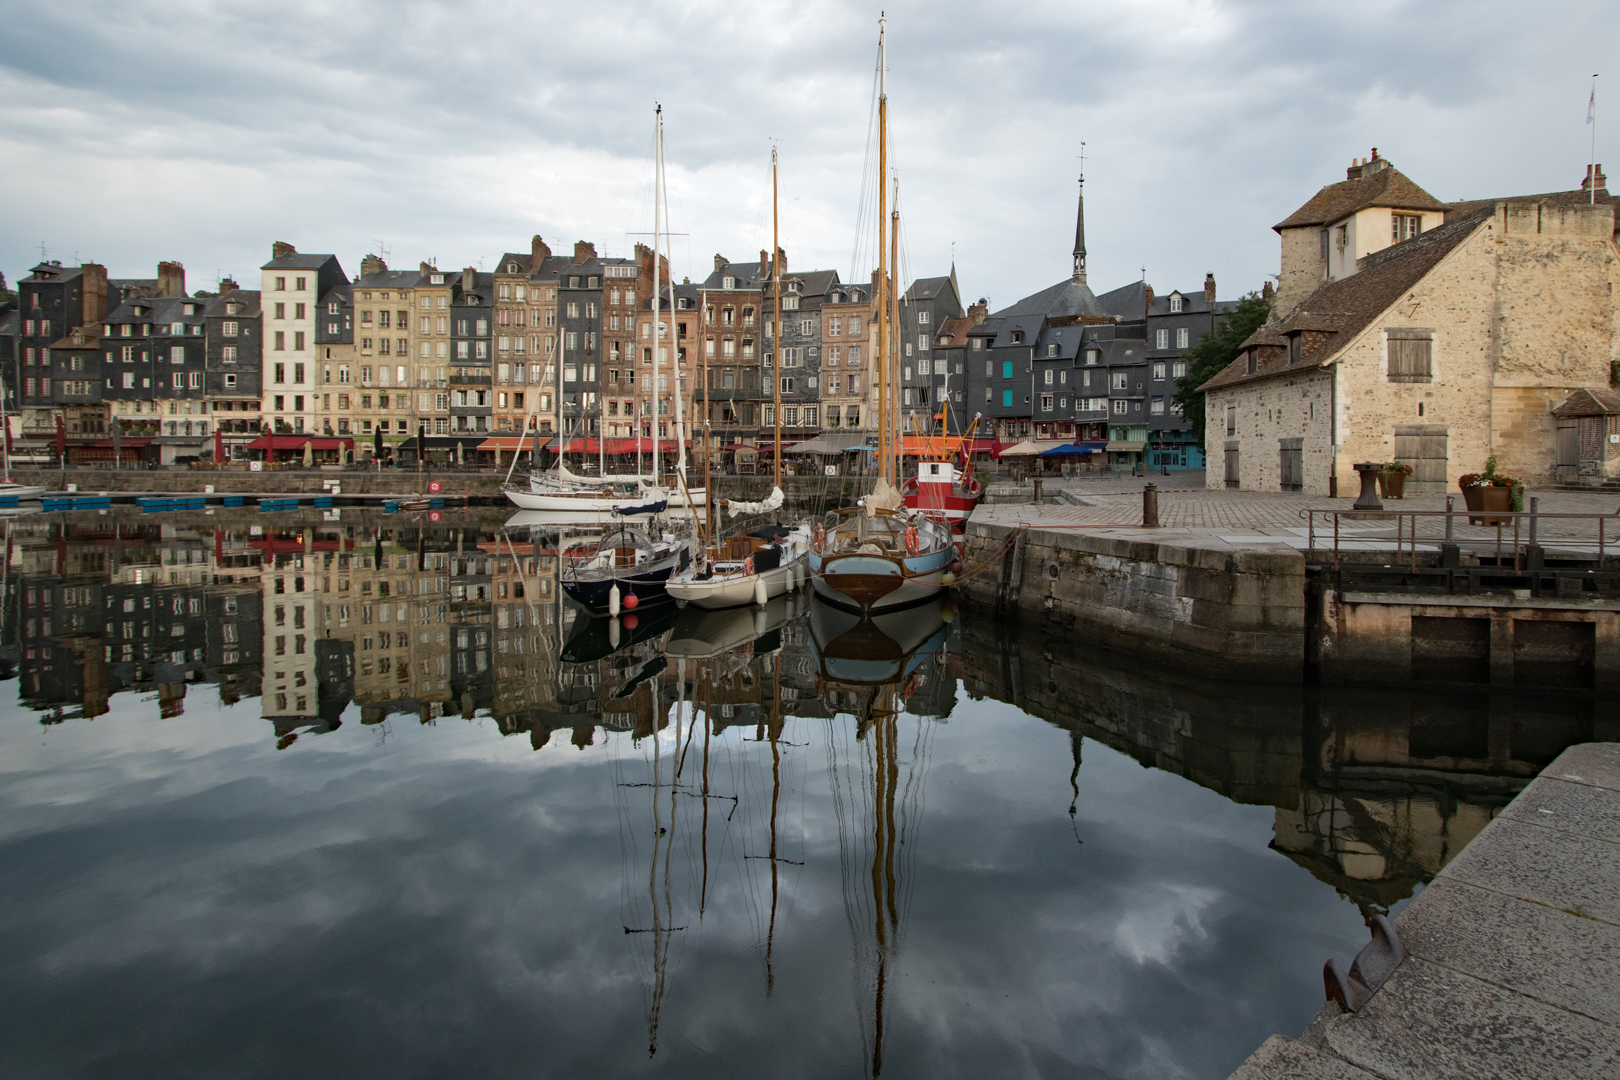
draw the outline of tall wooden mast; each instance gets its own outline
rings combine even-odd
[[[886,18],[880,18],[879,61],[879,166],[878,191],[879,203],[878,226],[879,282],[878,359],[879,407],[879,448],[880,478],[889,479],[890,435],[888,426],[889,394],[887,371],[888,328],[887,324],[888,254],[885,233],[887,226],[887,159]]]
[[[781,297],[780,256],[778,210],[777,151],[773,145],[772,152],[773,211],[773,249],[771,258],[774,312],[774,333],[773,402],[774,431],[775,485],[779,489],[782,483],[781,462],[781,384],[783,328],[781,317]]]

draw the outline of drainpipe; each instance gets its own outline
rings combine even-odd
[[[1330,396],[1330,453],[1329,498],[1336,498],[1338,494],[1336,462],[1337,452],[1336,427],[1336,408],[1337,364],[1331,367]]]

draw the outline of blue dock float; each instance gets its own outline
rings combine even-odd
[[[0,497],[0,508],[17,508],[19,505],[19,498],[14,495]]]
[[[112,505],[111,497],[106,495],[96,496],[61,495],[42,497],[42,510],[47,511],[68,511],[98,509],[110,509]]]
[[[205,509],[207,500],[205,496],[197,495],[188,495],[184,496],[166,496],[144,497],[137,500],[143,513],[183,511]]]
[[[258,507],[261,512],[280,512],[294,510],[299,507],[299,500],[296,496],[291,498],[261,498],[258,503]]]
[[[227,507],[243,507],[245,504],[243,495],[228,495],[223,497],[222,502],[222,506]]]

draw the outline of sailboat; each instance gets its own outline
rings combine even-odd
[[[771,599],[802,587],[807,577],[806,565],[811,533],[806,525],[791,528],[771,527],[728,539],[726,556],[722,558],[705,543],[702,554],[689,570],[672,579],[667,588],[670,596],[705,609],[719,609],[749,604],[766,605]],[[772,494],[762,503],[727,502],[726,506],[734,516],[778,511],[784,501],[781,478],[781,380],[773,377],[775,433],[775,476]],[[779,224],[777,214],[777,151],[772,149],[773,205],[773,234],[772,283],[775,309],[774,326],[780,342],[781,317]],[[705,468],[710,457],[706,443]]]
[[[12,500],[27,499],[37,499],[47,491],[45,486],[20,484],[11,478],[11,432],[4,406],[4,390],[0,388],[0,436],[3,440],[4,466],[4,476],[0,480],[0,498],[9,504]]]
[[[953,583],[957,555],[949,525],[906,508],[894,482],[899,478],[899,434],[894,418],[897,394],[891,385],[893,366],[889,352],[895,337],[891,264],[897,261],[898,209],[890,219],[887,204],[886,26],[880,19],[878,130],[878,298],[879,476],[873,491],[856,505],[833,511],[815,529],[808,561],[816,595],[827,602],[868,613],[925,602]]]

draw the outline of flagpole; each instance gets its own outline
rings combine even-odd
[[[1595,120],[1595,86],[1598,75],[1594,73],[1591,93],[1589,97],[1589,109],[1587,121],[1591,129],[1591,148],[1588,183],[1589,191],[1589,203],[1595,206],[1595,198],[1597,175],[1595,152],[1596,125]]]

